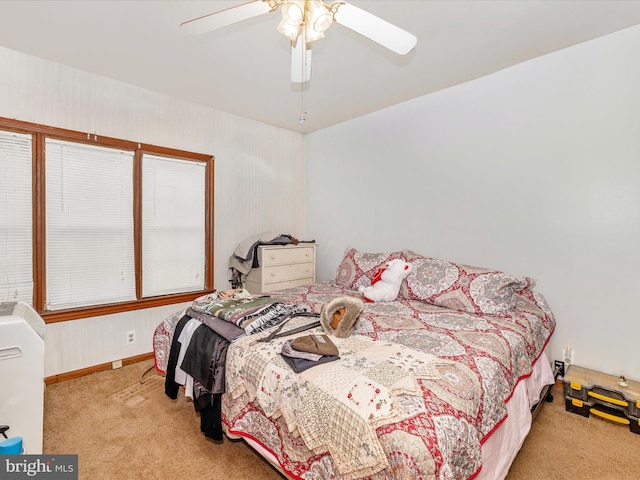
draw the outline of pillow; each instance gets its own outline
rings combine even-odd
[[[384,253],[369,253],[361,252],[354,248],[347,248],[343,258],[337,269],[334,283],[338,286],[349,289],[356,290],[361,286],[369,286],[377,272],[387,261],[398,258],[403,259],[402,252]]]
[[[416,253],[411,250],[406,249],[401,252],[402,257],[408,262],[413,262],[414,260],[428,258],[423,255]]]
[[[516,301],[515,294],[533,286],[535,282],[527,277],[517,277],[495,270],[465,265],[424,257],[417,257],[412,262],[413,269],[401,287],[399,297],[414,300],[423,301],[430,304],[473,314],[499,314],[508,312],[512,310]]]

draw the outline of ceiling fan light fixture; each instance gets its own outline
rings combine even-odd
[[[326,32],[333,22],[333,14],[322,0],[310,0],[307,5],[307,8],[305,22],[307,28],[305,29],[306,37],[306,41],[309,43],[324,37]]]
[[[308,27],[304,29],[305,35],[305,39],[306,43],[311,43],[317,40],[319,40],[325,37],[324,33],[325,32],[321,30],[317,30],[312,27]]]
[[[282,19],[277,28],[280,33],[292,41],[296,40],[300,32],[300,27],[304,21],[305,11],[305,0],[292,0],[290,1],[281,2],[281,11]]]
[[[287,23],[294,25],[299,25],[303,22],[304,18],[305,8],[305,4],[304,0],[290,0],[282,2],[281,7],[282,20]]]
[[[278,32],[293,42],[295,42],[298,37],[300,33],[301,25],[294,25],[287,22],[283,19],[279,24],[277,28]]]
[[[282,19],[278,26],[278,31],[293,42],[296,41],[301,32],[301,27],[305,25],[305,30],[304,40],[308,43],[324,38],[326,30],[332,25],[335,11],[334,5],[327,6],[323,0],[285,0],[278,3],[281,9]]]

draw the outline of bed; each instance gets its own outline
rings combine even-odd
[[[295,373],[281,357],[282,344],[289,338],[323,332],[320,326],[286,337],[259,342],[274,330],[269,327],[236,337],[226,348],[224,393],[220,395],[220,419],[227,437],[242,438],[289,479],[475,479],[502,480],[530,430],[533,406],[538,403],[544,387],[554,383],[554,376],[544,350],[555,328],[555,320],[549,306],[531,278],[431,258],[406,250],[390,253],[366,253],[348,247],[332,281],[271,292],[269,297],[286,305],[295,305],[318,315],[324,306],[336,298],[359,297],[358,287],[369,285],[384,263],[398,257],[412,264],[412,271],[403,283],[395,302],[365,303],[352,334],[344,338],[332,338],[340,353],[338,360]],[[186,312],[178,312],[159,323],[154,335],[155,368],[166,374],[175,325]],[[309,325],[313,318],[293,315],[282,331]]]

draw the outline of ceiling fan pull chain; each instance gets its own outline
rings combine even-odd
[[[306,111],[304,105],[304,89],[305,87],[303,82],[301,85],[301,113],[299,119],[299,123],[304,123],[306,119],[305,116],[307,112]]]
[[[306,81],[301,84],[301,111],[300,115],[299,120],[300,123],[304,123],[306,119],[306,114],[307,112],[305,108],[304,99],[305,85]]]
[[[300,82],[301,88],[301,111],[299,119],[299,123],[304,123],[306,119],[305,115],[307,113],[305,109],[304,98],[305,86],[306,82]],[[304,78],[304,74],[306,67],[306,56],[303,55],[303,60],[300,65],[301,71],[301,78]],[[297,41],[299,42],[305,42],[305,37],[304,35],[305,31],[305,27],[303,24],[302,29],[302,33],[299,37]],[[306,48],[306,45],[303,44],[303,48]]]

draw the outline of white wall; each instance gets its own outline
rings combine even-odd
[[[143,89],[90,74],[0,47],[0,116],[62,128],[208,154],[215,155],[215,196],[214,201],[215,223],[215,288],[229,289],[228,259],[238,243],[248,237],[266,231],[291,234],[304,239],[304,139],[303,135],[157,94]],[[49,376],[151,351],[152,330],[168,313],[178,310],[176,306],[48,325],[46,336],[46,362],[45,375]],[[127,330],[136,330],[138,338],[134,347],[125,343]]]
[[[318,239],[318,279],[330,279],[347,245],[368,251],[388,251],[409,248],[426,255],[534,277],[555,314],[558,324],[549,349],[551,359],[560,359],[562,346],[572,346],[577,364],[613,374],[640,379],[638,305],[640,257],[640,25],[521,64],[486,77],[374,113],[306,136],[307,188],[307,235]]]
[[[215,155],[215,287],[228,288],[227,259],[239,241],[267,229],[318,240],[318,279],[331,278],[346,246],[378,251],[409,248],[435,257],[503,269],[511,273],[534,276],[559,322],[550,347],[551,358],[559,358],[563,345],[575,348],[577,364],[640,379],[640,364],[637,360],[637,313],[634,300],[640,284],[635,274],[640,268],[636,246],[640,244],[640,89],[640,26],[552,54],[551,55],[306,136],[184,102],[5,49],[0,47],[0,116]],[[173,306],[119,315],[51,324],[47,326],[45,375],[52,375],[150,351],[151,331]],[[136,329],[138,340],[134,348],[125,344],[126,330]],[[306,176],[306,194],[301,186]]]

